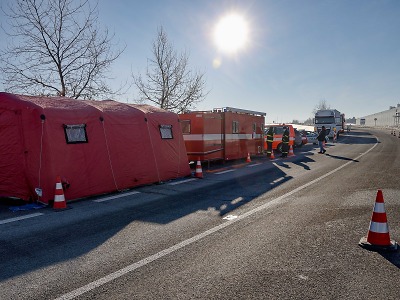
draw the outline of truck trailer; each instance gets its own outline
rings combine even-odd
[[[326,110],[319,110],[316,112],[314,121],[317,132],[321,132],[322,126],[325,126],[327,133],[328,138],[333,138],[335,130],[338,138],[340,134],[344,132],[345,115],[337,110],[335,109],[328,109]]]
[[[185,113],[179,115],[183,135],[189,161],[231,160],[244,158],[248,155],[263,154],[263,144],[265,113],[229,107],[215,108],[211,111],[192,111]]]

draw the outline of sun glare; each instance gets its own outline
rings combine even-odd
[[[237,52],[245,47],[248,41],[248,25],[245,19],[241,15],[235,14],[231,14],[222,18],[217,24],[215,28],[214,35],[214,40],[216,45],[220,51],[227,53],[233,53]]]

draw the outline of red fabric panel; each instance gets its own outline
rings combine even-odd
[[[25,159],[24,157],[23,144],[21,134],[20,121],[21,115],[19,110],[8,110],[0,108],[0,189],[0,196],[8,197],[6,196],[16,197],[27,200],[29,199],[29,189],[24,172],[25,168],[24,163]]]
[[[148,130],[151,141],[152,150],[158,174],[160,181],[165,181],[175,178],[187,176],[191,174],[190,168],[188,162],[186,150],[179,121],[178,115],[174,113],[147,106],[146,105],[142,106],[136,105],[135,107],[147,113],[146,114]],[[173,139],[162,139],[160,131],[160,125],[172,125],[172,131]]]

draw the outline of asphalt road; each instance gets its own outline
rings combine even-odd
[[[283,160],[254,159],[251,163],[227,164],[204,169],[204,179],[183,180],[139,188],[114,199],[106,197],[70,203],[68,210],[56,212],[49,208],[13,213],[0,208],[0,299],[288,299],[398,299],[400,292],[400,252],[372,252],[358,246],[359,239],[367,234],[377,191],[382,188],[391,238],[400,243],[400,138],[391,136],[389,131],[361,129],[341,137],[337,144],[329,144],[326,155],[319,154],[315,146],[308,145],[295,152],[296,156]]]

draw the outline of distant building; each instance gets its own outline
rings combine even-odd
[[[356,118],[356,125],[375,126],[383,127],[390,126],[394,126],[399,127],[400,125],[400,104],[397,104],[397,107],[391,106],[390,105],[389,110],[384,111],[366,116],[361,118]]]
[[[354,117],[350,118],[346,118],[346,123],[355,124],[356,124],[356,118]]]

